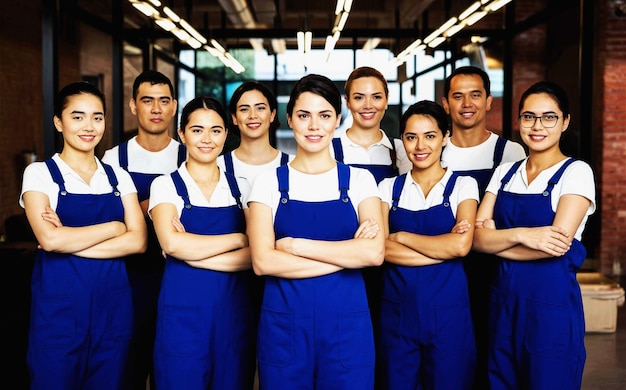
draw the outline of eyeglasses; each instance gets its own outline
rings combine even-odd
[[[530,128],[534,126],[538,118],[541,124],[545,128],[551,128],[555,127],[558,121],[559,116],[551,114],[541,115],[543,116],[537,116],[530,114],[523,114],[519,116],[519,120],[522,127],[526,128]]]

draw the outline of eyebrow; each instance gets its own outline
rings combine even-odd
[[[380,91],[377,91],[370,94],[371,95],[384,95],[384,92]],[[358,95],[360,96],[367,95],[366,93],[360,92],[353,92],[352,95]]]
[[[145,95],[140,97],[139,96],[138,100],[142,100],[147,98],[148,99],[164,99],[171,100],[173,99],[169,96],[164,96],[156,97],[148,95]]]
[[[73,112],[72,110],[70,114],[77,114],[86,115],[86,112],[82,111],[74,110]],[[94,115],[104,115],[104,112],[103,112],[97,111],[99,112],[94,112]]]
[[[531,114],[535,115],[535,112],[533,111],[526,110],[521,113],[522,115],[525,114]],[[550,114],[555,114],[558,112],[554,111],[545,111],[541,114],[543,115]]]
[[[268,106],[268,104],[263,102],[258,102],[260,103],[255,103],[251,105],[252,104],[246,104],[248,103],[238,105],[239,108],[244,107],[249,107],[253,105],[256,106]]]

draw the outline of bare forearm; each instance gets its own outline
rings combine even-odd
[[[406,266],[421,266],[437,264],[441,263],[442,261],[424,256],[424,255],[414,250],[395,241],[390,240],[386,240],[385,251],[385,261],[394,264]]]
[[[234,272],[246,270],[252,268],[251,256],[249,246],[241,249],[235,250],[217,255],[209,258],[197,261],[187,261],[187,263],[193,267],[224,272]]]

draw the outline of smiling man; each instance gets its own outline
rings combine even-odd
[[[445,79],[442,103],[451,120],[452,135],[442,154],[442,165],[460,174],[473,177],[477,180],[481,199],[495,168],[503,162],[516,161],[527,157],[524,148],[519,144],[487,130],[486,125],[486,113],[490,111],[493,98],[490,91],[490,80],[488,74],[481,69],[473,66],[458,67]],[[484,390],[489,388],[487,380],[487,311],[490,269],[493,263],[489,255],[471,251],[464,260],[464,266],[467,278],[477,351],[477,369],[474,389]]]

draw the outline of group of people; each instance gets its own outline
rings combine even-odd
[[[586,255],[581,240],[587,218],[595,209],[594,176],[589,164],[563,155],[558,142],[570,123],[569,101],[561,86],[543,80],[526,89],[518,105],[520,136],[527,149],[487,130],[485,120],[493,99],[487,74],[476,66],[459,67],[445,79],[443,102],[417,101],[402,114],[398,140],[388,136],[379,126],[388,106],[388,83],[378,70],[360,66],[349,75],[343,96],[331,79],[314,73],[299,79],[289,95],[286,119],[298,146],[294,155],[273,148],[269,136],[280,125],[275,95],[260,82],[243,82],[234,93],[227,109],[214,97],[198,96],[183,106],[176,141],[167,133],[178,106],[170,79],[156,71],[146,71],[136,78],[129,106],[138,121],[138,135],[97,157],[94,151],[105,129],[103,93],[89,83],[73,83],[59,90],[53,122],[65,141],[61,153],[26,167],[20,200],[39,243],[33,278],[28,357],[32,389],[145,389],[149,377],[152,389],[252,389],[257,373],[260,389],[579,389],[585,360],[583,304],[575,275]],[[349,129],[337,135],[344,100],[353,118]],[[223,151],[229,133],[236,130],[241,141],[235,150]]]

